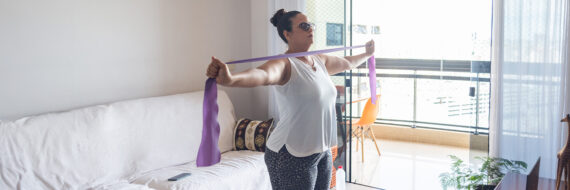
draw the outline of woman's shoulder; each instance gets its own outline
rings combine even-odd
[[[328,60],[328,55],[322,54],[317,54],[313,56],[315,57],[315,58],[322,63],[326,63],[327,58]]]
[[[269,60],[257,68],[264,70],[272,75],[275,75],[280,76],[279,82],[280,86],[286,83],[290,80],[291,76],[291,65],[290,61],[286,58],[282,58],[282,59]]]
[[[318,63],[319,61],[319,64],[326,66],[327,65],[328,55],[322,54],[317,54],[315,55],[314,56],[314,61],[315,59]]]
[[[290,64],[288,59],[287,58],[283,58],[279,59],[269,60],[262,65],[262,67],[275,68],[282,68],[280,69],[287,67],[289,63]]]

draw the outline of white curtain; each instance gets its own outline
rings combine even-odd
[[[276,11],[283,8],[287,11],[291,11],[295,10],[297,11],[304,12],[305,8],[305,0],[271,0],[268,4],[268,8],[269,12],[268,14],[270,18],[273,16]],[[279,36],[276,28],[270,23],[268,17],[268,25],[270,33],[268,36],[268,42],[269,52],[268,50],[269,55],[273,55],[282,54],[287,50],[287,45]],[[275,121],[279,121],[279,110],[275,101],[275,88],[271,86],[269,89],[269,96],[268,107],[269,117],[274,119]]]
[[[564,115],[570,112],[568,100],[569,90],[568,86],[569,52],[568,45],[569,7],[568,0],[494,0],[493,21],[493,51],[491,81],[492,88],[491,92],[490,151],[491,156],[524,161],[528,163],[530,169],[538,157],[541,157],[540,173],[541,177],[555,178],[557,160],[556,155],[565,142],[566,132],[566,124],[560,122]]]

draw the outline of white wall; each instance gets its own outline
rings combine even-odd
[[[269,30],[275,28],[271,24],[269,20],[273,15],[270,15],[269,4],[268,0],[251,0],[251,43],[252,47],[251,51],[252,57],[269,56],[268,45],[269,34],[270,34]],[[268,87],[263,86],[261,87],[257,87],[252,89],[252,103],[255,104],[255,109],[252,109],[252,116],[257,119],[268,119],[268,104],[269,92]],[[257,67],[265,62],[255,62],[250,66]]]
[[[164,95],[204,89],[205,70],[212,54],[224,60],[246,58],[252,56],[251,39],[254,35],[251,30],[251,8],[250,1],[231,0],[197,0],[189,1],[135,0],[97,0],[85,1],[63,0],[42,1],[38,0],[0,0],[0,119],[5,120],[15,119],[24,116],[48,112],[65,110],[92,105],[128,99]],[[252,89],[227,89],[236,108],[238,117],[252,116]],[[237,65],[236,71],[249,68],[252,64]]]

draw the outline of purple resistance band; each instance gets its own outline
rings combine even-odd
[[[197,157],[197,166],[199,167],[210,166],[220,162],[221,156],[218,144],[220,129],[217,119],[218,114],[217,95],[217,86],[215,78],[209,78],[206,82],[204,94],[203,107],[203,125],[202,138]],[[365,47],[365,45],[355,46],[329,49],[307,52],[303,52],[263,57],[240,60],[229,62],[225,64],[232,64],[270,60],[292,57],[297,57],[327,53],[344,50]],[[375,62],[374,56],[371,56],[368,61],[370,84],[370,88],[372,103],[376,103],[376,85]]]

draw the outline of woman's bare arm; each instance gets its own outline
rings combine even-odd
[[[232,74],[229,70],[226,64],[222,62],[215,58],[212,58],[212,61],[208,67],[206,75],[211,78],[216,78],[217,83],[221,85],[233,87],[252,87],[268,85],[281,85],[286,83],[289,76],[286,75],[290,72],[286,72],[287,64],[285,59],[271,60],[256,68],[249,69],[240,73]]]
[[[366,52],[358,55],[341,57],[326,55],[322,54],[318,56],[324,61],[329,74],[330,75],[331,75],[355,68],[366,61],[366,59],[367,59],[374,54],[374,41],[369,41],[366,45]]]

